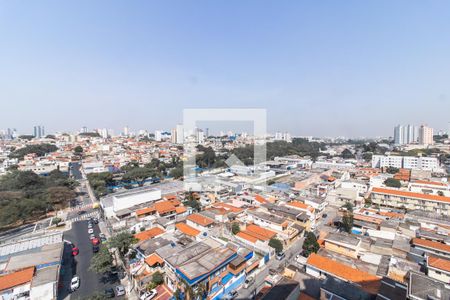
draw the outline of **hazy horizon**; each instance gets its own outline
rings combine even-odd
[[[268,132],[284,131],[303,136],[336,136],[359,137],[392,136],[396,124],[427,124],[437,130],[449,130],[450,92],[450,36],[450,2],[377,1],[369,2],[352,1],[319,3],[315,2],[205,1],[138,1],[130,3],[107,1],[85,1],[71,2],[39,1],[35,2],[1,1],[0,6],[0,97],[2,113],[0,129],[15,128],[22,134],[31,133],[34,125],[44,125],[47,132],[79,130],[83,126],[90,128],[113,128],[118,134],[126,124],[134,130],[170,129],[182,122],[183,108],[267,108]]]

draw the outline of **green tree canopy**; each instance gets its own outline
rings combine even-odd
[[[276,252],[279,253],[283,251],[283,245],[281,241],[279,239],[275,238],[271,238],[269,242],[269,246],[275,249]]]
[[[317,239],[314,233],[312,232],[307,232],[305,236],[305,240],[302,247],[304,256],[307,257],[312,253],[317,253],[320,247],[317,241]]]
[[[239,231],[240,233],[240,228],[239,223],[235,222],[233,223],[232,224],[232,232],[235,236]]]
[[[106,245],[102,244],[100,247],[99,251],[91,258],[91,264],[89,268],[90,270],[95,272],[99,274],[102,274],[111,270],[111,268],[113,265],[113,258]]]
[[[24,156],[28,154],[34,153],[38,156],[43,156],[49,153],[54,152],[58,149],[55,145],[46,143],[42,144],[32,145],[28,145],[22,148],[14,150],[9,156],[10,158],[14,158],[23,159]]]
[[[401,182],[397,179],[393,178],[389,178],[384,181],[384,184],[389,187],[400,188],[401,186]]]
[[[137,242],[137,240],[132,234],[127,231],[123,231],[111,237],[109,241],[109,246],[113,248],[117,248],[121,254],[122,255],[123,255],[127,254],[131,246]]]

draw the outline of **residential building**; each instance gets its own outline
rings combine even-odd
[[[419,139],[419,129],[417,126],[411,125],[397,125],[394,129],[394,143],[397,145],[403,145],[408,144],[417,143]]]
[[[433,135],[433,128],[431,128],[425,125],[421,125],[419,131],[419,144],[424,145],[432,145],[434,144]]]
[[[427,257],[427,275],[432,278],[439,280],[445,283],[446,284],[450,285],[450,260],[448,259],[447,259],[431,255]]]
[[[400,169],[402,168],[406,169],[425,170],[440,170],[439,164],[439,160],[435,157],[425,157],[417,156],[419,157],[407,156],[403,156],[381,155],[372,155],[372,168],[383,168],[392,167]]]
[[[397,208],[405,208],[409,210],[414,210],[416,209],[435,213],[450,216],[450,197],[411,192],[409,191],[374,187],[371,192],[371,198],[373,203],[384,207]]]

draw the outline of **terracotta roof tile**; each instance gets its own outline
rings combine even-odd
[[[200,234],[200,231],[190,226],[185,223],[178,223],[174,226],[183,233],[187,235],[195,237],[199,234]]]
[[[170,212],[175,212],[175,207],[172,203],[171,201],[159,201],[161,202],[156,202],[154,205],[155,209],[157,210],[159,214],[162,214]]]
[[[34,267],[30,267],[25,269],[4,275],[0,275],[0,291],[6,290],[20,285],[25,284],[31,281],[33,277],[35,268]]]
[[[155,253],[152,254],[146,258],[145,259],[145,263],[146,263],[151,267],[152,267],[158,263],[160,265],[161,265],[165,262],[164,261],[160,256]]]
[[[214,219],[213,221],[212,219],[197,213],[196,213],[189,215],[187,218],[187,220],[189,220],[201,226],[208,226],[214,223]]]
[[[236,236],[237,236],[248,241],[252,243],[256,243],[258,240],[258,239],[251,235],[249,235],[249,234],[242,231],[241,231],[236,234]]]
[[[441,196],[437,195],[433,195],[418,193],[406,191],[398,190],[383,188],[378,188],[374,187],[372,190],[373,193],[387,194],[392,195],[403,197],[416,198],[416,199],[427,200],[435,201],[444,202],[450,203],[450,197]]]
[[[433,256],[429,256],[431,257],[428,257],[428,266],[446,271],[446,272],[450,272],[450,260]]]
[[[147,240],[153,238],[162,234],[166,232],[162,229],[158,227],[154,227],[150,229],[136,234],[135,235],[134,237],[140,241]]]
[[[413,244],[416,245],[427,248],[442,251],[449,253],[450,253],[450,245],[448,245],[441,243],[418,238],[413,238],[412,241]]]
[[[177,208],[176,206],[176,212],[177,214],[181,214],[187,211],[186,207],[182,206],[178,206]]]
[[[265,240],[269,240],[275,236],[276,234],[276,232],[269,230],[253,224],[249,224],[251,225],[247,225],[246,230],[245,230],[247,233],[256,237],[259,239]]]
[[[358,284],[368,291],[372,293],[376,293],[379,287],[380,283],[380,278],[376,276],[351,267],[342,263],[333,260],[314,253],[309,256],[307,260],[307,264],[323,271],[341,279]]]

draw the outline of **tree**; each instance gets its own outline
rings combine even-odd
[[[436,193],[440,196],[444,196],[444,195],[443,191],[439,191]]]
[[[307,257],[312,253],[317,253],[320,247],[317,241],[317,239],[314,233],[312,232],[307,232],[306,235],[305,240],[302,247],[303,251],[303,256]]]
[[[238,223],[236,222],[235,221],[232,225],[232,232],[235,236],[239,231],[240,233],[240,227]]]
[[[105,295],[101,293],[98,292],[94,294],[89,296],[86,298],[83,299],[85,300],[105,300],[107,299],[106,295]]]
[[[115,248],[117,248],[122,256],[124,256],[129,250],[131,246],[132,245],[137,242],[137,240],[132,234],[127,231],[123,231],[115,235],[110,238],[109,243],[110,247]]]
[[[142,167],[144,168],[138,167],[132,169],[125,173],[125,174],[122,179],[125,181],[137,181],[139,185],[143,185],[144,181],[148,178],[151,177],[156,173],[154,171],[148,168]]]
[[[113,264],[113,258],[106,245],[102,244],[100,247],[99,252],[96,253],[91,259],[91,264],[89,268],[90,270],[95,272],[99,274],[102,274],[108,271],[110,271]]]
[[[393,178],[389,178],[384,181],[384,184],[389,187],[400,188],[401,186],[401,182],[397,179]]]
[[[351,231],[353,227],[353,205],[349,202],[347,202],[343,207],[346,209],[343,216],[342,221],[342,225],[345,232],[351,233]]]
[[[82,147],[78,145],[78,147],[77,145],[74,149],[74,153],[77,155],[81,155],[83,152],[84,151]]]
[[[276,253],[279,253],[283,251],[283,245],[281,241],[279,239],[275,238],[271,238],[269,242],[269,246],[275,249]]]
[[[58,151],[58,147],[52,144],[44,143],[42,144],[32,145],[28,145],[22,148],[18,149],[17,149],[11,153],[10,153],[9,157],[11,158],[15,158],[22,159],[25,155],[33,153],[40,157],[52,152]]]
[[[58,217],[54,217],[52,220],[52,223],[56,225],[57,227],[58,225],[62,220],[62,219]]]
[[[354,154],[348,149],[347,148],[343,150],[341,154],[342,158],[347,159],[355,158]]]
[[[49,203],[55,208],[60,208],[65,207],[68,202],[76,197],[76,193],[70,189],[66,187],[61,186],[58,186],[54,187],[49,187],[47,190],[47,198]]]
[[[399,169],[395,167],[390,167],[392,166],[386,168],[386,172],[390,174],[395,174],[399,172]]]
[[[158,271],[156,272],[152,275],[152,282],[157,286],[163,283],[164,282],[164,278],[162,273]]]

